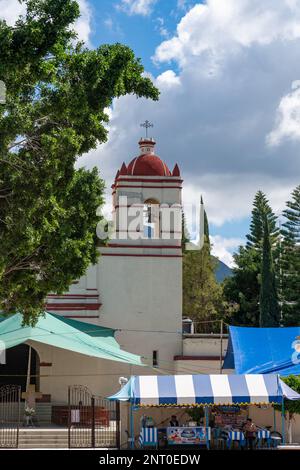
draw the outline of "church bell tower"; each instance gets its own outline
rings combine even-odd
[[[112,188],[115,234],[106,247],[101,247],[101,256],[98,266],[98,277],[101,306],[99,320],[101,324],[119,330],[117,339],[122,347],[134,353],[144,356],[147,363],[153,366],[168,370],[172,369],[174,356],[181,354],[182,304],[182,252],[181,231],[182,203],[181,199],[182,181],[177,163],[171,172],[167,165],[155,152],[156,141],[147,136],[139,140],[139,153],[127,164],[123,162],[116,174]]]

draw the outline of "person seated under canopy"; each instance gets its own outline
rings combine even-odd
[[[176,415],[172,415],[171,418],[169,425],[170,423],[170,427],[178,427],[179,425],[179,423],[177,419]]]

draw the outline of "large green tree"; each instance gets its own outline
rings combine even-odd
[[[260,277],[262,265],[264,230],[264,217],[268,222],[269,233],[272,255],[277,259],[277,251],[279,231],[276,225],[276,217],[273,212],[266,196],[262,191],[258,191],[254,199],[250,227],[250,231],[247,237],[247,241],[246,246],[240,246],[238,251],[234,256],[235,267],[233,269],[233,275],[224,281],[224,293],[227,300],[237,306],[232,321],[237,324],[251,326],[259,326],[260,320],[260,310],[259,306],[260,298]]]
[[[280,272],[280,284],[281,298],[283,310],[283,323],[288,326],[300,324],[300,185],[295,188],[292,194],[291,200],[287,202],[287,208],[282,212],[285,218],[285,222],[282,227],[281,259]]]
[[[259,310],[260,314],[259,319],[259,327],[274,327],[279,326],[280,320],[280,312],[277,291],[275,274],[272,251],[272,244],[270,234],[269,224],[267,215],[266,213],[263,222],[263,242],[262,251],[261,268],[259,278],[260,289],[259,300]]]
[[[267,218],[269,230],[270,241],[272,246],[277,244],[279,233],[279,229],[277,225],[277,218],[273,212],[268,200],[265,194],[260,190],[258,190],[254,198],[251,221],[250,226],[250,232],[247,236],[246,234],[247,242],[246,246],[249,248],[253,248],[262,250],[263,241],[264,235],[264,228],[265,218]]]
[[[300,400],[289,400],[285,399],[284,402],[285,419],[288,418],[288,423],[287,430],[289,443],[293,443],[293,432],[292,425],[296,415],[300,415]],[[291,375],[286,377],[282,377],[282,380],[291,388],[300,394],[300,376]],[[274,408],[278,411],[282,411],[281,405],[274,405]]]
[[[18,311],[23,313],[25,322],[34,322],[43,308],[45,297],[49,292],[62,292],[68,289],[72,281],[82,275],[90,262],[94,263],[97,259],[96,228],[99,218],[96,214],[97,207],[102,204],[103,183],[96,170],[75,169],[76,159],[107,139],[108,108],[113,99],[129,93],[158,100],[158,92],[149,79],[143,76],[143,68],[140,62],[129,48],[120,44],[102,46],[94,50],[89,50],[80,43],[76,43],[72,25],[79,16],[79,7],[75,0],[25,0],[27,11],[12,28],[4,21],[0,21],[0,79],[5,82],[7,90],[6,103],[0,106],[0,310],[8,313]]]
[[[233,254],[234,266],[232,269],[232,275],[224,280],[224,293],[226,300],[236,306],[235,312],[232,318],[232,323],[239,325],[255,326],[259,326],[259,284],[258,279],[261,256],[257,249],[240,246],[237,253]]]
[[[209,226],[206,211],[204,211],[204,246],[199,250],[188,250],[184,252],[183,261],[183,315],[203,324],[199,327],[199,331],[216,332],[220,332],[220,325],[218,320],[227,319],[230,314],[230,309],[224,299],[222,286],[216,280],[215,272],[218,261],[211,255],[211,249],[209,235]],[[203,201],[201,197],[201,204],[203,207]]]

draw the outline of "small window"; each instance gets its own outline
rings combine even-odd
[[[152,361],[153,367],[158,367],[158,351],[156,350],[153,351],[153,356]]]

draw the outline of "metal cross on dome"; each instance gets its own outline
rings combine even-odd
[[[148,138],[148,129],[154,126],[153,125],[153,124],[147,120],[145,122],[140,124],[140,126],[145,128],[146,134],[146,138]]]

